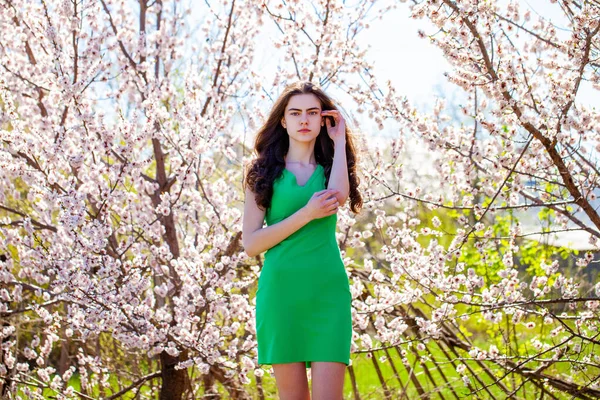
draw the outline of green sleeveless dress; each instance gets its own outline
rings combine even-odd
[[[335,215],[313,220],[265,253],[263,268],[260,273],[256,298],[256,325],[258,348],[258,364],[268,364],[304,362],[309,369],[311,361],[325,361],[349,364],[351,339],[352,335],[351,298],[348,279],[335,235],[337,219]],[[314,192],[325,189],[325,178],[324,169],[319,163],[305,186],[299,186],[293,173],[286,169],[274,182],[272,202],[265,215],[267,225],[272,225],[288,217],[307,204]]]

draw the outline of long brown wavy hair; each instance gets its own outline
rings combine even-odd
[[[308,81],[300,81],[286,87],[274,104],[267,120],[258,132],[255,141],[254,149],[258,156],[250,164],[246,174],[245,183],[255,194],[257,204],[260,208],[265,210],[270,207],[273,193],[273,183],[282,173],[285,167],[285,157],[289,148],[289,135],[281,123],[286,108],[291,97],[300,94],[313,94],[320,100],[322,110],[338,110],[331,98],[324,93],[322,89]],[[349,195],[351,208],[354,213],[358,213],[362,207],[362,198],[358,190],[359,180],[356,171],[357,158],[351,132],[346,121],[346,154],[350,188]],[[324,167],[327,188],[333,163],[334,149],[334,141],[328,136],[326,124],[321,129],[315,144],[314,151],[316,162]]]

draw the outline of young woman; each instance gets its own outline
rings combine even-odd
[[[310,399],[306,368],[311,368],[313,399],[342,399],[345,369],[349,362],[352,327],[349,283],[335,235],[338,209],[349,199],[351,209],[357,214],[362,205],[356,172],[355,149],[343,117],[332,101],[321,89],[309,82],[300,82],[287,87],[275,103],[266,122],[257,135],[255,145],[257,157],[248,168],[245,180],[246,193],[242,240],[246,253],[252,257],[266,251],[256,296],[256,324],[258,348],[258,363],[273,365],[280,399]]]

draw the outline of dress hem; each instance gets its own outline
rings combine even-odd
[[[312,359],[310,360],[296,360],[288,361],[262,362],[258,362],[258,366],[277,364],[285,364],[292,363],[303,362],[306,364],[306,368],[310,368],[312,362],[336,362],[344,364],[348,367],[350,365],[349,361],[341,361],[338,359],[335,360],[331,359]]]

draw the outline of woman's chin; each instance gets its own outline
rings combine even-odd
[[[312,141],[316,139],[317,135],[312,134],[312,132],[309,132],[305,133],[300,133],[296,135],[290,136],[292,139],[298,142],[308,142]]]

